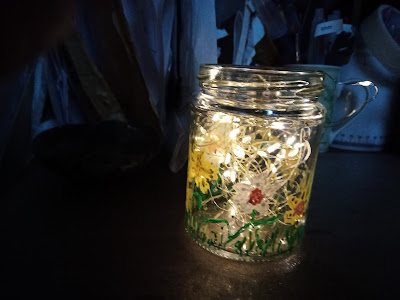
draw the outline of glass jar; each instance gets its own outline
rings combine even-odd
[[[294,71],[272,68],[266,69],[244,66],[202,65],[198,77],[201,89],[191,110],[191,118],[188,169],[185,225],[187,231],[196,242],[207,250],[224,257],[238,260],[259,261],[269,260],[283,253],[291,253],[302,240],[322,128],[326,109],[316,100],[324,88],[323,81],[323,73],[318,71]]]

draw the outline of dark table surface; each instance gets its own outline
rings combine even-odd
[[[0,278],[0,298],[12,297],[65,299],[85,298],[128,299],[349,299],[365,297],[369,299],[393,299],[400,294],[399,275],[400,155],[387,153],[335,152],[320,154],[310,203],[306,237],[303,246],[297,254],[282,261],[256,264],[233,261],[218,257],[197,246],[183,230],[186,169],[175,175],[169,171],[166,163],[155,164],[141,173],[107,181],[91,182],[71,180],[36,161],[32,163],[19,180],[2,191],[0,210],[1,223]]]

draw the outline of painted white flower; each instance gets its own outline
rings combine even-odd
[[[269,215],[269,210],[270,206],[273,202],[272,197],[281,186],[278,182],[274,182],[267,174],[261,173],[251,178],[250,181],[239,182],[233,185],[233,189],[235,190],[235,194],[232,196],[231,200],[237,207],[241,213],[250,214],[255,210],[262,215]]]

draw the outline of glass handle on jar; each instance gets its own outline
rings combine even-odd
[[[353,81],[339,82],[337,84],[343,86],[348,85],[359,86],[363,88],[365,92],[365,99],[359,106],[355,108],[349,113],[345,116],[336,121],[330,122],[329,127],[331,128],[330,137],[331,142],[340,130],[357,116],[361,113],[368,103],[375,99],[378,93],[378,87],[372,82],[367,80],[363,81],[351,80]]]

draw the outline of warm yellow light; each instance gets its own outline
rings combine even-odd
[[[233,218],[236,214],[236,212],[235,208],[232,207],[231,210],[231,215]]]
[[[230,170],[226,171],[223,174],[225,177],[230,178],[231,181],[234,182],[236,181],[237,176],[236,172],[232,170],[233,171],[228,171]]]
[[[232,182],[235,182],[237,177],[236,174],[236,172],[232,171],[230,173],[230,178]]]
[[[217,113],[213,115],[215,116],[212,117],[212,121],[214,122],[218,122],[219,121],[221,117],[221,113]]]
[[[294,149],[293,149],[288,153],[288,157],[293,157],[297,155],[299,151],[299,148],[298,147],[294,147]]]
[[[267,148],[267,152],[271,153],[275,151],[280,148],[280,143],[276,143],[272,145]]]
[[[251,137],[249,136],[247,136],[243,138],[242,141],[243,143],[247,143],[251,141]]]
[[[233,149],[234,154],[238,157],[240,158],[244,158],[245,157],[245,153],[243,149],[243,148],[238,145]]]
[[[217,69],[211,69],[210,71],[209,69],[210,81],[211,81],[215,80],[216,76],[220,71]]]
[[[257,151],[257,154],[262,157],[267,157],[267,153],[263,151]]]
[[[236,138],[237,134],[241,131],[240,130],[239,128],[235,128],[237,129],[233,129],[229,134],[229,136],[232,140],[236,140]]]
[[[289,137],[287,140],[287,144],[290,145],[291,145],[295,142],[296,138],[293,136]]]
[[[286,156],[286,150],[285,149],[281,149],[279,153],[278,152],[277,157],[281,158],[285,158]]]
[[[303,147],[304,145],[304,143],[296,143],[293,147],[293,148],[288,154],[289,157],[293,157],[295,156],[299,153],[299,149]]]
[[[232,117],[228,115],[219,115],[219,120],[218,118],[219,123],[232,123]]]
[[[196,136],[195,139],[197,141],[204,141],[205,140],[204,137],[200,136]]]
[[[226,165],[230,163],[231,159],[231,154],[229,153],[228,152],[225,158],[225,163]]]
[[[281,122],[277,121],[279,122],[273,122],[270,127],[274,129],[278,129],[282,130],[285,129],[285,124]]]

